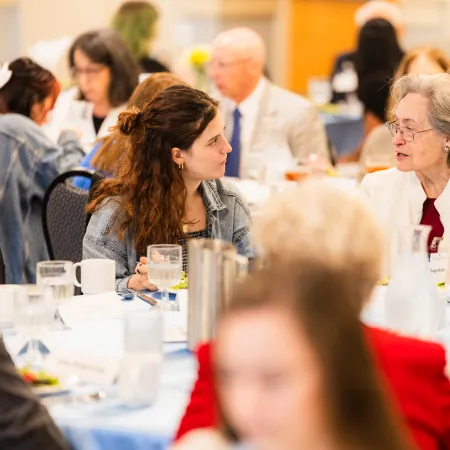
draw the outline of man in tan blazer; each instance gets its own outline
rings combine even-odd
[[[276,164],[287,165],[294,160],[305,164],[312,153],[330,159],[325,130],[315,106],[302,96],[281,88],[268,80],[263,74],[266,56],[265,46],[261,37],[250,28],[235,28],[219,34],[214,40],[210,68],[210,75],[222,98],[221,104],[226,126],[226,134],[234,150],[228,156],[226,176],[245,176],[249,165],[253,164],[252,154],[269,145],[277,149],[265,154],[268,165]]]

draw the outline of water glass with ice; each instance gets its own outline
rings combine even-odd
[[[72,298],[74,294],[73,273],[73,263],[69,261],[46,261],[37,263],[37,284],[40,286],[44,286],[50,288],[52,298],[56,309],[54,317],[55,319],[55,329],[62,330],[70,329],[64,323],[59,313],[58,309],[59,305]]]
[[[161,295],[160,308],[164,310],[169,310],[178,309],[177,305],[170,301],[168,289],[180,283],[182,271],[182,249],[180,245],[150,245],[147,250],[148,266],[148,278],[149,282],[157,286],[161,291]]]

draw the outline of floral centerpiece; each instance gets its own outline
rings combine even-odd
[[[188,59],[189,63],[193,70],[195,75],[194,84],[196,88],[204,91],[208,91],[208,81],[207,66],[211,58],[211,54],[209,48],[201,46],[197,46],[192,48],[189,53]]]

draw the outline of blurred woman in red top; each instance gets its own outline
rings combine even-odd
[[[299,265],[309,261],[340,269],[342,276],[347,276],[353,280],[351,297],[354,301],[355,312],[360,312],[368,301],[372,290],[380,276],[380,263],[383,257],[383,240],[378,227],[368,210],[356,199],[336,191],[331,187],[314,183],[305,183],[299,189],[272,201],[259,219],[259,229],[256,233],[265,257],[272,263]],[[401,336],[382,330],[364,326],[365,335],[393,401],[398,407],[418,448],[425,450],[437,450],[450,449],[450,383],[445,374],[445,351],[440,345]],[[205,344],[198,349],[199,373],[185,415],[178,430],[177,439],[194,429],[216,426],[220,421],[216,413],[216,397],[211,344]],[[336,348],[337,355],[341,349]]]

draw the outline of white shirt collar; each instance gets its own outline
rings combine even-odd
[[[260,102],[262,98],[267,82],[266,77],[261,77],[252,93],[238,105],[233,101],[233,111],[237,106],[241,114],[244,118],[246,115],[251,114],[255,111],[258,111]]]

